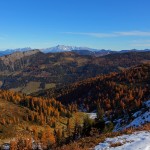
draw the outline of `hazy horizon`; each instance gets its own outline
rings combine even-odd
[[[147,49],[148,49],[150,48],[140,49],[135,49],[137,48],[129,49],[118,49],[120,50],[110,49],[99,48],[97,49],[97,48],[82,46],[68,45],[62,45],[58,44],[58,45],[47,47],[42,48],[34,47],[36,48],[28,47],[18,47],[12,48],[0,49],[0,51],[13,50],[18,50],[16,49],[20,50],[18,49],[30,48],[32,50],[36,49],[40,50],[44,49],[42,50],[46,49],[51,48],[55,47],[54,48],[60,45],[60,46],[64,46],[75,47],[86,48],[81,50],[87,50],[89,49],[94,50],[108,50],[115,51],[130,50],[142,50],[140,51],[144,50],[143,51]],[[86,49],[87,47],[88,49]],[[75,48],[74,50],[76,50]]]

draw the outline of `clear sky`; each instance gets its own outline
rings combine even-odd
[[[59,44],[77,46],[85,46],[94,48],[119,50],[122,49],[134,49],[132,48],[143,49],[150,48],[150,0],[0,0],[0,49],[25,47],[40,48],[51,47]]]

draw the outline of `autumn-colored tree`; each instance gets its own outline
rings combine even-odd
[[[90,133],[93,122],[93,120],[87,115],[84,119],[83,123],[83,127],[82,134],[84,136],[89,135],[89,133]]]
[[[58,129],[56,133],[56,135],[57,143],[60,144],[61,143],[62,135],[62,130],[60,129]]]
[[[17,150],[17,142],[15,141],[11,141],[10,144],[10,150]]]
[[[71,136],[71,122],[69,118],[67,121],[67,128],[68,136]]]
[[[103,120],[104,111],[103,108],[102,109],[99,103],[97,103],[97,119],[102,120]]]

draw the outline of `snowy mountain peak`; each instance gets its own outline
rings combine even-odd
[[[67,51],[80,50],[85,50],[94,51],[98,51],[99,50],[90,48],[86,47],[82,47],[70,46],[61,45],[57,45],[57,46],[44,49],[41,49],[41,51],[46,53],[51,52],[62,52]]]

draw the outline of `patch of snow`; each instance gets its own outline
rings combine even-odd
[[[93,119],[97,118],[97,114],[95,113],[87,113],[87,116],[88,114],[90,118]]]
[[[112,122],[110,121],[106,121],[105,124],[110,124]]]
[[[139,116],[140,114],[141,116],[142,111],[138,111],[134,113],[133,116],[135,118]]]
[[[145,150],[150,150],[150,132],[146,131],[139,131],[141,132],[136,132],[130,135],[125,135],[119,136],[112,138],[107,138],[103,143],[99,143],[99,145],[98,145],[93,149],[96,150],[136,150],[140,149]],[[116,143],[121,143],[121,146],[111,147],[111,144],[115,144]]]

